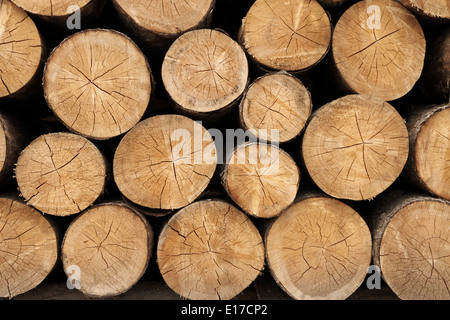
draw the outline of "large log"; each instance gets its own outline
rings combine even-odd
[[[247,59],[243,50],[236,42],[223,32],[217,30],[201,29],[188,32],[179,37],[172,45],[167,52],[162,67],[162,78],[165,88],[177,111],[188,115],[196,119],[205,119],[218,118],[231,111],[232,107],[237,104],[247,85],[249,74]]]
[[[342,15],[337,23],[333,34],[332,47],[332,56],[343,88],[350,93],[357,93],[371,95],[386,101],[396,100],[409,92],[420,77],[424,63],[426,42],[421,26],[413,14],[396,1],[392,0],[364,0],[353,5]]]
[[[66,231],[62,244],[62,258],[63,266],[69,281],[86,296],[104,298],[118,295],[127,291],[138,282],[146,270],[152,253],[153,241],[153,229],[143,215],[121,202],[111,202],[97,205],[85,211],[72,222]]]
[[[139,123],[122,139],[115,153],[113,168],[115,181],[119,189],[126,198],[139,205],[150,208],[171,210],[183,207],[194,201],[207,187],[215,171],[217,162],[216,147],[210,134],[202,125],[189,118],[178,115],[159,115],[147,119]]]
[[[36,210],[15,198],[6,196],[0,196],[0,297],[5,298],[12,298],[23,293],[27,292],[36,287],[45,279],[54,268],[58,260],[59,254],[59,234],[51,222]]]
[[[145,0],[112,0],[121,19],[129,31],[147,48],[159,50],[167,49],[174,40],[182,34],[193,29],[208,28],[210,22],[215,4],[215,0],[197,0],[193,1],[175,0],[161,0],[154,2],[149,2]]]
[[[43,82],[45,97],[49,106],[65,126],[72,131],[93,139],[105,140],[123,134],[133,127],[141,118],[148,107],[153,87],[153,81],[151,69],[145,57],[137,46],[125,35],[113,30],[96,29],[79,32],[63,41],[51,54],[45,66]]]
[[[285,143],[293,140],[302,132],[311,113],[312,109],[311,95],[307,89],[299,79],[285,72],[267,74],[257,79],[248,87],[241,100],[239,107],[239,118],[240,124],[244,130],[247,130],[257,138],[261,140],[277,143]],[[276,138],[272,135],[277,131]],[[271,141],[273,136],[276,141]]]
[[[410,142],[410,153],[405,173],[408,179],[413,182],[422,189],[436,196],[450,200],[450,129],[450,108],[449,103],[445,105],[422,107],[414,112],[411,112],[407,123],[409,132]]]
[[[28,204],[45,213],[57,216],[66,216],[78,213],[90,206],[103,194],[106,185],[107,167],[107,160],[93,143],[81,136],[70,133],[53,133],[41,136],[29,144],[21,153],[18,159],[15,172],[18,186],[22,196]]]
[[[450,300],[450,241],[449,236],[450,214],[450,203],[440,199],[422,195],[415,195],[404,192],[394,192],[384,195],[377,209],[373,210],[370,227],[373,235],[373,262],[380,268],[383,279],[400,299],[411,300]]]
[[[187,299],[198,300],[202,299],[211,300],[219,299],[224,300],[232,299],[250,285],[262,271],[264,264],[264,247],[260,233],[251,220],[242,212],[232,205],[222,200],[211,199],[197,202],[187,206],[171,217],[160,233],[157,249],[157,262],[161,273],[168,286],[178,294]]]
[[[333,197],[354,200],[365,200],[373,198],[388,188],[399,176],[402,171],[407,160],[409,148],[408,132],[403,119],[397,111],[388,103],[368,96],[356,95],[348,95],[323,106],[314,113],[306,129],[302,143],[302,153],[306,168],[313,181],[325,192]]]
[[[370,230],[360,215],[352,208],[340,201],[327,196],[309,193],[304,195],[275,219],[266,232],[265,239],[267,263],[272,276],[282,289],[292,298],[306,300],[319,300],[324,299],[339,300],[348,298],[364,281],[371,261],[371,252],[372,246]]]
[[[300,181],[300,172],[295,162],[290,155],[278,147],[274,145],[262,143],[246,143],[239,146],[228,156],[221,173],[221,179],[222,185],[232,200],[246,213],[259,218],[272,218],[277,216],[293,202],[297,194]]]
[[[8,0],[0,0],[0,98],[7,97],[15,97],[25,99],[30,93],[36,91],[40,84],[46,51],[36,25],[27,13]]]
[[[292,72],[304,71],[314,66],[325,56],[329,49],[331,41],[331,24],[328,15],[316,0],[292,0],[288,1],[280,0],[269,1],[257,0],[251,7],[243,20],[239,35],[239,40],[247,52],[252,61],[262,70],[284,70]]]

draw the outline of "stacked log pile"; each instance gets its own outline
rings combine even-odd
[[[351,299],[357,290],[367,286],[368,270],[379,270],[380,281],[399,299],[450,299],[450,1],[388,0],[196,0],[186,1],[102,0],[78,1],[0,0],[0,298],[21,298],[51,282],[63,283],[67,291],[75,289],[87,298],[120,297],[145,281],[158,281],[177,297],[196,300],[234,299],[253,286],[261,299],[267,278],[289,299]]]

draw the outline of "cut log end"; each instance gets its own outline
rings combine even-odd
[[[302,145],[302,152],[306,167],[312,179],[322,190],[333,197],[354,200],[365,200],[373,198],[385,190],[398,178],[406,163],[409,151],[409,138],[407,129],[403,119],[393,107],[387,103],[367,96],[355,95],[350,95],[338,99],[318,109],[313,116],[306,130]]]
[[[1,196],[0,201],[0,241],[1,245],[0,256],[0,297],[5,298],[12,298],[37,287],[48,275],[53,269],[57,262],[59,248],[58,243],[57,235],[49,221],[45,218],[36,210],[19,201]]]
[[[386,101],[396,100],[408,93],[419,79],[424,65],[426,41],[421,26],[413,14],[396,1],[375,0],[371,1],[365,0],[355,4],[344,13],[336,24],[333,37],[332,51],[334,60],[345,87],[355,93],[371,95]]]
[[[241,101],[240,106],[240,121],[243,128],[249,131],[259,139],[268,141],[284,143],[292,140],[299,135],[305,126],[307,120],[311,114],[312,106],[311,95],[300,80],[286,73],[273,73],[258,78],[248,89]],[[275,141],[271,141],[276,133]]]
[[[273,145],[261,144],[245,144],[237,148],[227,161],[224,172],[222,174],[222,183],[225,189],[232,199],[247,213],[253,216],[261,218],[272,218],[278,215],[293,202],[297,193],[299,187],[300,175],[299,169],[293,159],[284,151]]]
[[[127,36],[115,31],[98,29],[78,32],[64,41],[53,51],[46,64],[44,75],[44,93],[49,106],[60,120],[72,131],[93,139],[108,139],[124,133],[133,127],[142,117],[148,106],[152,92],[153,82],[151,70],[145,57],[136,45]]]
[[[213,112],[218,113],[226,111],[237,102],[247,86],[249,72],[245,53],[237,43],[224,33],[216,30],[201,29],[188,32],[179,37],[172,45],[165,56],[162,68],[162,77],[166,90],[177,108],[182,112],[194,117],[204,117],[209,115]]]
[[[407,300],[446,300],[450,299],[450,276],[448,272],[450,265],[450,242],[448,228],[450,221],[450,203],[428,197],[418,198],[409,201],[400,208],[395,208],[393,212],[388,212],[393,209],[386,209],[384,215],[393,215],[379,239],[381,242],[374,246],[374,260],[378,261],[384,280],[399,298]],[[374,231],[378,231],[379,224]]]
[[[114,0],[114,4],[124,19],[136,28],[147,31],[146,34],[142,34],[143,38],[161,37],[173,40],[185,32],[202,26],[206,26],[207,20],[214,6],[215,0],[196,0],[192,1],[172,0],[159,0],[150,4],[145,0]]]
[[[67,230],[62,245],[62,260],[65,271],[70,280],[79,281],[73,284],[86,296],[97,297],[109,297],[118,295],[127,291],[141,278],[147,268],[151,255],[153,243],[153,232],[151,227],[143,216],[122,203],[117,202],[98,205],[86,211],[74,220]],[[77,268],[79,278],[75,278],[72,273]]]
[[[353,209],[336,199],[315,196],[297,202],[286,210],[274,221],[266,235],[266,254],[269,268],[275,280],[293,299],[325,299],[342,300],[347,298],[362,284],[371,261],[371,253],[372,245],[370,231],[364,220]]]
[[[106,163],[102,155],[95,145],[83,137],[69,133],[54,133],[39,137],[23,150],[16,164],[16,178],[21,194],[28,204],[45,213],[57,216],[66,216],[78,213],[94,203],[103,192],[106,184]]]
[[[277,0],[273,1],[257,0],[249,10],[242,23],[240,34],[240,40],[247,52],[262,69],[273,70],[299,71],[310,68],[319,62],[327,53],[330,45],[331,37],[331,25],[328,15],[317,1],[296,0],[292,1]]]
[[[415,162],[413,166],[420,180],[427,189],[437,196],[450,200],[450,129],[449,125],[450,121],[450,108],[447,104],[446,108],[442,108],[431,116],[423,125],[417,135],[413,149]]]
[[[411,10],[417,14],[426,18],[447,20],[447,22],[450,21],[450,5],[448,0],[435,0],[431,1],[423,0],[397,0],[401,3],[406,7]]]
[[[72,6],[76,6],[81,9],[82,8],[93,2],[99,2],[99,0],[61,0],[53,1],[31,0],[10,0],[18,6],[30,13],[35,15],[51,17],[65,16],[69,15],[68,9]]]
[[[217,160],[215,144],[211,136],[202,125],[186,117],[178,115],[161,115],[144,120],[134,127],[121,141],[114,156],[114,177],[117,185],[123,195],[131,201],[141,206],[158,209],[178,209],[194,201],[205,189],[209,183],[216,169]]]
[[[240,293],[252,283],[264,268],[264,247],[261,236],[256,228],[246,215],[233,206],[221,200],[206,200],[194,203],[176,213],[169,221],[160,234],[157,251],[157,260],[160,271],[167,285],[184,298],[195,300],[205,299],[210,300],[226,300],[231,299]]]
[[[9,1],[0,0],[0,5],[0,98],[12,95],[27,85],[37,74],[41,65],[41,57],[43,52],[41,39],[38,31],[32,19],[21,9]]]

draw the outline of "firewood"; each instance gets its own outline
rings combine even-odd
[[[337,23],[333,34],[332,49],[332,55],[343,86],[348,92],[371,95],[386,101],[391,101],[402,97],[411,90],[419,78],[423,69],[426,43],[424,34],[420,24],[411,12],[394,0],[364,0],[353,5],[341,16]]]
[[[44,56],[46,51],[44,47],[40,34],[33,21],[27,13],[8,0],[0,0],[0,98],[8,97],[10,98],[15,97],[25,99],[27,95],[31,91],[35,91],[37,86],[39,86],[42,73]]]
[[[449,152],[450,148],[450,106],[447,104],[429,107],[422,107],[414,113],[411,113],[407,123],[410,137],[410,154],[407,165],[406,176],[418,186],[436,196],[450,200],[450,156]]]
[[[121,141],[115,153],[113,168],[115,181],[119,189],[126,198],[139,205],[150,208],[167,210],[178,209],[194,201],[207,187],[215,171],[217,162],[216,148],[211,136],[202,125],[189,118],[179,115],[160,115],[146,119],[134,127]]]
[[[45,66],[43,82],[45,97],[49,106],[55,114],[68,129],[89,138],[101,140],[105,140],[123,134],[133,127],[142,117],[148,106],[152,91],[153,83],[151,70],[146,58],[135,44],[125,35],[113,30],[96,29],[79,32],[63,41],[51,54]]]
[[[167,285],[178,294],[185,298],[195,300],[213,300],[217,299],[226,300],[232,299],[250,285],[261,272],[264,265],[264,247],[260,233],[248,216],[226,201],[214,199],[210,199],[194,203],[182,209],[171,217],[160,233],[157,249],[157,262],[161,273]]]
[[[22,196],[28,204],[45,213],[57,216],[66,216],[79,213],[94,203],[103,193],[106,185],[107,161],[95,145],[84,137],[70,133],[51,133],[39,137],[32,142],[21,152],[16,165],[16,180]]]
[[[314,66],[325,56],[329,49],[331,40],[331,24],[328,15],[316,0],[276,0],[272,1],[256,0],[244,18],[239,35],[239,40],[255,64],[264,70],[284,70],[292,72],[302,71]]]
[[[189,2],[182,0],[158,1],[155,3],[144,0],[112,0],[121,18],[128,30],[140,40],[144,46],[151,48],[166,49],[177,37],[186,32],[194,29],[207,28],[212,17],[212,13],[215,5],[215,0],[197,0]]]
[[[309,300],[330,299],[339,300],[348,298],[364,281],[371,259],[372,244],[370,231],[365,221],[355,210],[337,199],[317,194],[306,194],[274,220],[265,235],[266,255],[269,269],[274,279],[285,292],[294,299]]]
[[[374,263],[379,266],[383,278],[388,285],[400,299],[411,300],[450,300],[450,277],[448,271],[450,267],[449,227],[450,221],[450,203],[440,199],[422,195],[415,195],[402,192],[393,192],[385,195],[379,206],[373,213],[371,228],[373,235],[373,250],[372,254]]]
[[[431,1],[421,0],[396,0],[403,4],[407,8],[425,20],[423,21],[437,21],[446,22],[450,21],[450,3],[446,0],[435,0]]]
[[[290,155],[275,145],[260,143],[247,143],[238,146],[232,154],[228,158],[221,173],[221,180],[224,188],[232,200],[238,204],[243,211],[253,216],[260,218],[272,218],[278,215],[294,201],[299,187],[300,177],[300,172],[295,162]]]
[[[71,223],[66,232],[62,244],[62,261],[68,280],[73,280],[73,286],[87,296],[94,297],[109,297],[118,295],[127,291],[138,282],[146,270],[152,253],[153,241],[153,232],[152,228],[144,216],[121,202],[111,202],[97,205],[87,210],[80,215]]]
[[[0,241],[1,245],[0,252],[0,297],[5,298],[12,298],[37,287],[49,274],[53,270],[57,263],[59,255],[59,247],[58,232],[50,221],[36,210],[14,197],[4,195],[0,197]]]
[[[239,45],[226,34],[217,30],[201,29],[188,32],[179,37],[172,45],[167,52],[162,67],[162,78],[165,88],[177,111],[200,120],[205,119],[218,118],[231,111],[232,107],[237,104],[247,85],[249,72],[245,53]]]
[[[409,148],[408,132],[403,119],[397,111],[388,103],[368,96],[358,95],[348,95],[323,106],[314,113],[306,129],[302,144],[302,153],[306,168],[309,174],[318,187],[331,196],[338,198],[354,200],[365,200],[373,198],[385,190],[398,178],[404,167],[407,160]]]
[[[301,81],[285,72],[267,74],[255,80],[249,87],[244,94],[239,107],[239,117],[240,123],[244,130],[247,130],[259,139],[271,142],[271,132],[277,129],[278,133],[275,143],[285,143],[293,140],[302,132],[311,113],[312,109],[311,95]]]

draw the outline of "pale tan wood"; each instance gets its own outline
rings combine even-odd
[[[259,218],[272,218],[277,216],[293,202],[297,194],[300,181],[300,172],[295,162],[290,155],[277,146],[263,143],[249,143],[238,146],[235,150],[228,158],[221,174],[222,185],[234,202],[246,213]]]
[[[150,208],[171,210],[183,207],[194,201],[207,187],[215,171],[217,162],[216,147],[210,134],[201,124],[182,115],[159,115],[147,119],[139,123],[122,139],[115,153],[113,166],[115,182],[123,195],[131,201],[139,205]]]
[[[450,200],[450,106],[447,104],[438,106],[425,107],[420,111],[408,120],[408,125],[411,149],[407,173],[410,178],[415,179],[419,186],[439,197]]]
[[[354,200],[365,200],[373,198],[385,190],[398,178],[404,167],[407,160],[409,149],[409,140],[407,128],[402,117],[390,104],[372,97],[360,95],[349,95],[338,99],[318,109],[313,115],[306,129],[302,144],[302,152],[307,171],[318,187],[331,196],[338,198]]]
[[[427,18],[436,19],[442,19],[448,21],[450,20],[450,1],[448,0],[396,0],[419,16],[423,16]]]
[[[262,69],[271,70],[301,71],[310,68],[319,62],[327,54],[331,41],[331,24],[328,15],[316,0],[274,0],[270,1],[262,0],[256,0],[243,20],[239,34],[240,41],[249,55]]]
[[[132,32],[148,47],[167,47],[173,41],[182,34],[191,30],[208,27],[211,19],[215,3],[215,0],[192,0],[188,1],[180,0],[159,0],[155,1],[139,0],[112,0],[120,17],[127,27]]]
[[[51,133],[39,137],[32,142],[21,152],[16,165],[15,173],[18,186],[22,196],[28,204],[45,213],[57,216],[66,216],[79,213],[94,203],[102,194],[105,188],[107,171],[107,161],[97,147],[87,139],[81,136],[70,133]]]
[[[179,111],[196,118],[206,118],[217,117],[229,111],[236,104],[247,86],[249,74],[246,55],[237,42],[221,31],[206,29],[200,29],[188,32],[177,38],[166,53],[162,67],[162,78],[166,91]]]
[[[123,134],[133,127],[142,117],[148,106],[152,92],[153,84],[152,72],[146,58],[137,46],[125,35],[113,30],[94,29],[79,32],[64,40],[51,54],[46,64],[43,82],[45,97],[50,108],[68,129],[92,139],[105,140]]]
[[[84,295],[92,297],[109,297],[119,295],[127,291],[137,283],[146,270],[152,253],[153,241],[153,231],[151,226],[143,215],[121,202],[112,202],[97,205],[87,210],[75,219],[68,228],[65,234],[62,245],[62,260],[64,268],[68,277],[72,275],[70,266],[75,266],[79,267],[79,289]]]
[[[374,242],[372,255],[374,263],[379,266],[384,280],[400,299],[409,300],[450,300],[450,275],[448,271],[450,267],[450,241],[449,237],[450,213],[450,203],[440,199],[427,196],[410,194],[403,192],[387,194],[385,200],[373,214],[374,218],[371,228]]]
[[[250,219],[242,212],[232,205],[222,200],[211,199],[197,202],[187,206],[171,217],[160,233],[157,249],[157,262],[161,273],[168,286],[182,297],[194,300],[228,300],[233,298],[250,285],[262,271],[264,264],[264,246],[258,230]]]
[[[35,288],[46,278],[56,265],[58,257],[59,247],[59,242],[57,237],[57,233],[50,222],[41,214],[36,210],[28,206],[15,198],[4,196],[0,196],[0,297],[7,298],[11,298],[29,291]]]
[[[269,269],[273,277],[282,289],[294,299],[305,300],[342,300],[347,298],[362,284],[371,261],[371,252],[372,246],[370,230],[360,215],[350,207],[339,200],[324,196],[314,195],[300,199],[286,210],[275,220],[268,230],[265,237],[266,255]]]
[[[27,14],[27,13],[8,0],[0,0],[0,98],[10,96],[15,94],[20,94],[21,90],[27,87],[35,85],[36,79],[43,66],[43,47],[41,38],[38,30],[32,19]]]
[[[350,92],[371,95],[386,101],[396,100],[409,92],[420,77],[424,63],[426,42],[421,26],[413,14],[395,0],[364,0],[353,5],[341,16],[334,29],[332,45],[332,55],[342,81]],[[377,17],[375,8],[379,8],[379,29],[377,25]]]
[[[288,142],[296,138],[304,128],[312,110],[312,104],[311,95],[307,89],[299,79],[285,72],[267,74],[255,80],[249,87],[242,98],[239,108],[239,119],[242,127],[250,132],[256,137],[261,140],[278,143],[283,143]],[[272,141],[272,133],[277,130],[277,141]]]

